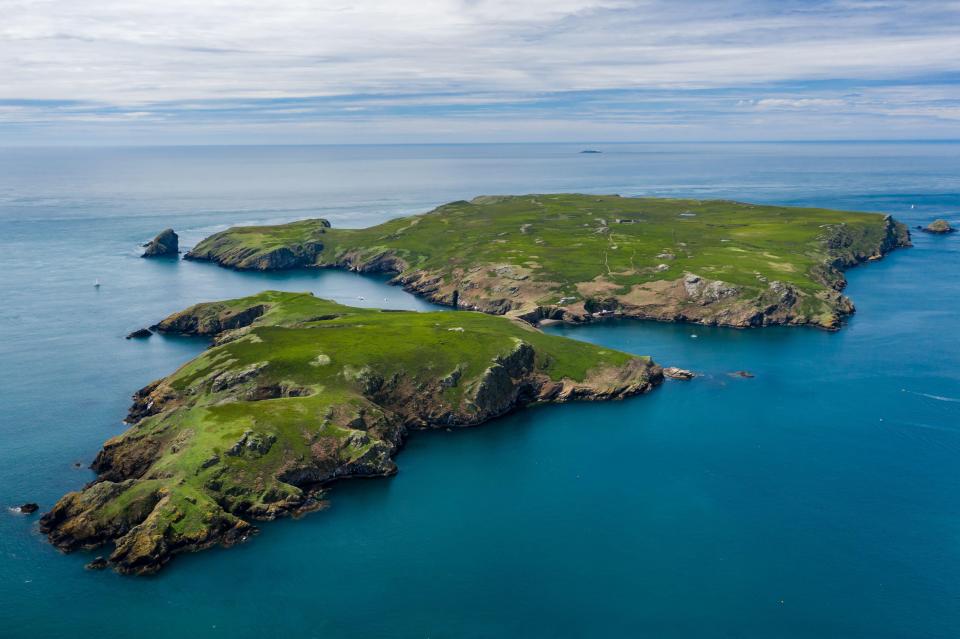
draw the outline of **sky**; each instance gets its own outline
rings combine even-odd
[[[362,0],[0,0],[0,145],[107,144],[217,144],[884,139],[960,139],[960,1],[894,0]]]

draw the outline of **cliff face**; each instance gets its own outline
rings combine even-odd
[[[245,227],[243,231],[243,242],[236,242],[236,234],[218,233],[204,240],[185,255],[185,260],[214,261],[222,266],[243,270],[281,270],[313,266],[324,249],[324,236],[331,223],[324,219],[313,219],[272,227]]]
[[[783,324],[838,328],[843,317],[855,311],[852,301],[840,293],[846,283],[842,270],[881,257],[895,248],[911,245],[907,227],[883,215],[784,207],[763,207],[739,203],[563,195],[482,197],[469,202],[454,202],[425,215],[402,218],[369,229],[337,230],[308,221],[291,225],[231,229],[206,239],[188,256],[236,268],[266,269],[308,266],[394,274],[393,283],[436,303],[494,314],[507,314],[535,323],[546,319],[581,323],[614,316],[741,327]],[[301,253],[304,240],[322,232],[323,247],[296,260],[272,260],[282,246]]]
[[[179,251],[178,235],[170,227],[160,232],[155,238],[145,245],[145,250],[141,257],[150,257],[173,256],[178,255]]]
[[[411,429],[477,425],[534,402],[619,399],[647,391],[662,380],[662,370],[649,360],[545,334],[514,321],[473,313],[391,313],[345,307],[302,294],[268,293],[240,300],[199,305],[159,322],[156,330],[213,336],[216,345],[176,372],[136,392],[129,416],[130,430],[106,443],[92,465],[99,478],[81,491],[66,495],[41,519],[41,528],[55,545],[66,551],[114,543],[110,561],[120,572],[145,573],[159,569],[177,553],[243,541],[254,531],[253,522],[316,509],[323,503],[326,485],[339,478],[388,475],[397,471],[393,458]]]

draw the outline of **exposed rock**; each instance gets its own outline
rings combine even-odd
[[[267,366],[267,362],[256,362],[242,369],[233,371],[228,371],[215,375],[211,380],[211,391],[218,392],[242,384],[254,378]]]
[[[533,369],[535,352],[532,346],[525,342],[519,341],[514,348],[509,354],[498,356],[495,361],[503,366],[512,379],[530,373]]]
[[[176,256],[179,252],[178,236],[170,227],[159,233],[153,240],[144,245],[145,249],[141,257],[149,257]]]
[[[146,328],[141,328],[136,330],[135,330],[126,335],[125,339],[139,339],[148,338],[153,334],[150,330]]]
[[[684,380],[684,381],[693,379],[696,375],[692,371],[676,367],[665,367],[663,370],[663,375],[668,378],[678,380]]]
[[[458,366],[448,375],[440,380],[441,387],[446,388],[452,388],[457,386],[462,376],[463,370],[461,366]]]
[[[21,505],[18,509],[20,513],[27,514],[31,514],[37,511],[39,508],[38,504],[30,502],[31,503],[25,503]]]
[[[267,305],[257,305],[242,309],[234,309],[225,306],[213,304],[204,304],[189,308],[182,312],[173,314],[152,327],[162,333],[167,332],[188,335],[214,336],[229,330],[242,328],[250,325],[265,313],[267,309]],[[203,308],[203,313],[195,312],[197,308]]]
[[[922,229],[924,232],[934,234],[948,234],[956,231],[956,229],[952,228],[948,221],[941,219],[937,219]]]
[[[684,287],[689,297],[694,300],[702,304],[709,304],[738,296],[741,290],[734,286],[718,280],[706,280],[694,274],[687,274],[684,278]]]
[[[732,377],[749,378],[754,378],[755,376],[754,374],[748,371],[744,370],[738,370],[728,374]]]
[[[284,270],[313,264],[323,248],[323,244],[318,242],[310,242],[298,246],[277,248],[262,255],[255,262],[257,270]]]
[[[85,565],[85,569],[90,570],[102,570],[108,567],[108,562],[103,556],[98,556],[90,562]]]
[[[256,434],[249,430],[244,432],[240,439],[234,443],[232,447],[226,451],[226,455],[239,456],[245,453],[260,455],[266,454],[276,441],[276,436],[269,434],[265,435],[261,434]]]
[[[516,390],[513,380],[505,367],[500,364],[495,364],[486,369],[474,393],[474,402],[480,411],[492,415],[498,415],[503,413],[512,405],[516,398]]]

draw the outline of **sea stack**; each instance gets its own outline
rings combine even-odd
[[[153,240],[144,245],[145,249],[142,257],[156,257],[176,255],[179,253],[178,236],[172,228],[167,228],[159,233]]]
[[[956,229],[952,228],[948,221],[941,219],[937,219],[930,223],[929,225],[922,229],[924,232],[936,234],[948,234],[956,231]]]
[[[696,375],[692,371],[676,367],[665,367],[663,370],[663,375],[668,378],[678,380],[687,381],[693,379]]]

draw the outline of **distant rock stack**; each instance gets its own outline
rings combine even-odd
[[[937,219],[921,230],[925,231],[924,232],[936,234],[948,234],[956,231],[956,229],[952,228],[948,221],[941,219]]]
[[[145,249],[142,257],[154,257],[178,255],[179,251],[178,235],[170,227],[161,232],[151,241],[144,245]]]

